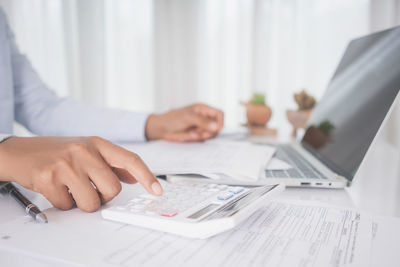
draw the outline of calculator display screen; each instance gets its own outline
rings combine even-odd
[[[189,216],[187,217],[191,219],[196,219],[201,217],[203,215],[216,208],[220,206],[221,205],[215,204],[211,204],[207,206],[196,212]]]

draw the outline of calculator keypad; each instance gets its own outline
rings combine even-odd
[[[209,201],[223,204],[226,201],[230,200],[246,190],[242,187],[212,184],[193,184],[164,184],[164,194],[158,197],[148,194],[143,194],[130,200],[124,205],[116,206],[116,210],[138,214],[161,216],[163,217],[170,218],[175,216],[193,207],[197,206],[201,203],[208,200]]]
[[[225,200],[229,199],[233,197],[233,193],[229,192],[224,192],[220,194],[219,194],[217,198],[219,199],[217,200]]]

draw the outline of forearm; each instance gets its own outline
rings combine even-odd
[[[145,141],[145,126],[148,115],[144,113],[137,113],[113,109],[102,108],[98,108],[76,101],[59,97],[44,84],[33,70],[24,56],[19,55],[14,58],[14,64],[19,66],[14,78],[15,92],[15,119],[35,134],[40,135],[65,136],[101,136],[112,141],[117,142]]]
[[[100,136],[111,141],[120,142],[145,141],[145,127],[148,114],[132,112],[114,109],[100,108],[87,105],[83,103],[66,99],[60,99],[55,97],[54,99],[48,98],[35,100],[35,104],[31,103],[24,103],[18,106],[20,109],[16,111],[16,120],[27,127],[29,130],[38,135],[65,136]]]

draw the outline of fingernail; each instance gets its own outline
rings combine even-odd
[[[153,191],[156,195],[161,195],[163,192],[163,190],[161,186],[158,182],[154,182],[151,187]]]
[[[212,122],[208,124],[208,129],[212,131],[216,131],[218,128],[218,124],[216,122]]]

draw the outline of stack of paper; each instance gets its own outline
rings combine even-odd
[[[138,154],[147,164],[153,173],[158,174],[197,174],[217,179],[220,175],[229,176],[236,179],[254,181],[258,179],[261,173],[274,154],[275,149],[271,147],[263,145],[257,145],[246,142],[230,142],[216,143],[212,142],[200,143],[174,143],[162,141],[156,141],[143,144],[136,144],[124,145],[125,148]]]
[[[400,266],[397,244],[400,242],[399,219],[387,218],[378,218],[352,209],[322,206],[318,203],[298,202],[283,202],[275,201],[258,211],[241,225],[232,230],[204,240],[190,239],[137,227],[102,220],[99,212],[88,214],[76,209],[65,212],[53,208],[46,211],[50,224],[40,224],[33,222],[29,216],[0,225],[0,251],[11,253],[18,253],[18,258],[30,257],[43,260],[55,266],[63,265],[76,266],[227,266],[266,266],[275,267],[298,266],[360,267],[371,266]]]

